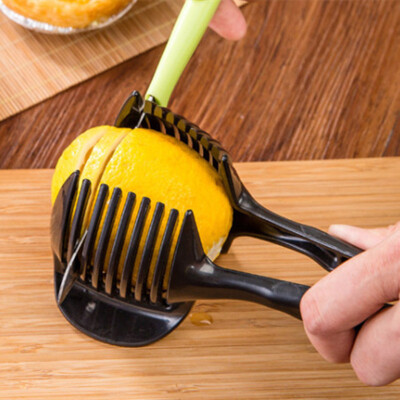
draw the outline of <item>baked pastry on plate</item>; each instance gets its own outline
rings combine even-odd
[[[109,24],[119,18],[129,10],[136,0],[0,0],[0,10],[11,19],[19,24],[31,29],[52,33],[71,33],[83,30],[95,29]]]

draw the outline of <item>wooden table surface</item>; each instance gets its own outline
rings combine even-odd
[[[52,170],[2,170],[0,177],[0,400],[7,400],[240,400],[398,400],[400,396],[400,381],[381,388],[368,387],[359,382],[349,364],[331,364],[323,360],[308,341],[301,322],[284,314],[257,304],[230,300],[197,301],[191,315],[172,333],[158,342],[142,348],[122,348],[98,342],[77,331],[63,318],[55,303],[52,277],[53,261],[49,243],[50,201],[49,195]],[[259,163],[238,163],[236,167],[246,186],[261,204],[282,215],[325,230],[333,222],[349,223],[367,227],[388,224],[400,218],[400,158]],[[256,239],[243,237],[235,240],[229,252],[218,258],[217,263],[225,267],[311,285],[327,273],[314,262],[293,251]]]
[[[395,156],[400,154],[400,0],[366,0],[332,1],[311,0],[285,1],[255,1],[243,9],[249,25],[247,37],[237,43],[227,42],[212,32],[208,32],[177,86],[170,103],[173,110],[199,125],[221,141],[231,153],[235,161],[311,159]],[[125,98],[133,88],[145,92],[163,49],[162,45],[0,123],[0,168],[40,168],[53,167],[65,146],[79,133],[92,126],[102,124],[112,124]]]

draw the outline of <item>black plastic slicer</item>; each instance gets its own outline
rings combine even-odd
[[[119,188],[114,188],[110,197],[108,185],[100,186],[83,245],[71,252],[71,244],[78,242],[82,219],[87,207],[87,199],[90,189],[90,181],[83,179],[84,190],[78,190],[79,171],[75,171],[64,184],[58,195],[53,210],[51,228],[55,268],[54,272],[56,296],[60,293],[68,265],[69,273],[76,278],[68,293],[59,306],[65,317],[77,328],[88,335],[104,342],[125,346],[142,346],[157,341],[176,328],[190,310],[196,299],[238,299],[256,302],[300,318],[299,303],[308,286],[217,267],[204,253],[193,214],[189,209],[184,216],[176,247],[172,249],[172,236],[178,220],[178,211],[174,209],[168,210],[168,215],[163,215],[166,209],[162,203],[156,203],[152,215],[148,215],[150,200],[144,196],[137,205],[135,193],[128,193],[124,204],[119,204],[122,193]],[[152,219],[146,236],[143,252],[139,256],[138,245],[144,234],[143,228],[146,218]],[[168,279],[167,291],[163,290],[163,283],[167,270],[167,260],[172,251],[174,256]],[[131,235],[127,238],[127,229],[132,220],[134,207],[138,208]],[[135,261],[139,261],[135,284],[131,285]],[[163,237],[158,252],[153,251],[158,234]],[[114,241],[109,236],[114,225],[118,226]],[[168,218],[164,231],[160,231],[162,218]],[[120,221],[114,220],[120,206],[122,210]],[[151,260],[155,260],[154,272],[149,276]],[[118,266],[121,261],[123,267],[121,276],[118,281]],[[101,231],[97,232],[103,215],[105,216]],[[109,261],[105,263],[107,249],[111,251]],[[126,259],[119,260],[125,246]],[[99,242],[95,248],[95,237],[99,235]],[[75,197],[78,197],[75,211],[73,211]],[[151,283],[149,288],[146,283],[149,278]]]
[[[142,198],[139,205],[135,205],[136,199],[133,193],[128,194],[124,205],[118,204],[122,194],[120,188],[114,188],[110,198],[108,186],[101,184],[85,237],[80,235],[90,189],[90,182],[84,179],[78,194],[79,171],[75,171],[64,184],[53,207],[52,224],[52,241],[55,264],[56,293],[61,311],[72,324],[90,336],[105,342],[127,346],[141,346],[158,340],[176,328],[190,310],[194,300],[209,298],[232,298],[254,301],[285,312],[299,318],[299,303],[308,286],[224,269],[216,266],[204,255],[191,210],[186,213],[176,249],[171,249],[171,237],[177,221],[177,210],[171,210],[165,232],[158,232],[164,207],[161,203],[157,204],[152,216],[148,216],[150,199]],[[117,120],[117,126],[137,126],[139,120],[144,128],[151,128],[180,140],[199,153],[221,176],[234,210],[233,223],[224,248],[226,252],[234,238],[240,235],[251,235],[296,250],[308,256],[330,271],[347,259],[357,254],[360,250],[317,229],[294,222],[275,214],[259,205],[244,187],[231,163],[228,153],[208,134],[179,116],[149,100],[144,101],[136,91],[126,103],[121,112],[124,117]],[[130,283],[146,218],[152,218],[134,288]],[[167,261],[171,251],[175,251],[167,292],[162,287]],[[117,269],[123,247],[128,245],[121,278],[117,280]],[[134,207],[139,207],[131,237],[125,238]],[[151,259],[156,257],[157,262],[150,288],[146,287]],[[156,235],[164,235],[159,253],[153,254]],[[119,224],[114,243],[109,242],[113,224]],[[118,207],[124,207],[120,221],[114,221]],[[107,249],[112,249],[106,269],[105,262]],[[105,217],[101,232],[97,233],[103,213]],[[95,239],[98,234],[99,241],[96,249]],[[104,210],[105,205],[109,200],[108,207]]]
[[[189,312],[194,300],[208,298],[233,298],[254,301],[299,317],[298,303],[308,286],[227,270],[216,266],[204,255],[198,235],[193,215],[189,210],[185,215],[176,249],[171,249],[171,239],[177,224],[177,210],[169,210],[167,227],[164,232],[159,232],[160,220],[166,211],[161,203],[156,205],[153,212],[149,215],[150,198],[136,199],[134,193],[129,193],[124,204],[119,204],[122,194],[120,189],[102,185],[99,189],[88,226],[82,226],[90,192],[96,189],[85,179],[78,191],[79,171],[75,171],[63,185],[53,207],[51,225],[51,234],[54,263],[55,290],[59,308],[71,324],[90,336],[109,343],[127,346],[140,346],[155,342],[176,328]],[[185,143],[200,154],[221,176],[234,210],[233,225],[223,249],[227,252],[233,239],[241,235],[250,235],[282,245],[305,254],[330,271],[347,259],[359,253],[358,249],[314,228],[291,221],[275,214],[258,204],[242,184],[227,153],[216,140],[193,124],[166,108],[170,94],[202,35],[220,0],[186,0],[144,100],[138,92],[133,92],[126,101],[114,125],[121,127],[140,127],[150,128],[174,137]],[[146,217],[151,219],[151,225],[140,260],[136,260]],[[170,252],[175,251],[167,292],[162,289]],[[127,232],[135,206],[139,209],[131,236],[127,239]],[[162,235],[162,244],[157,254],[153,254],[157,235]],[[153,275],[148,277],[150,262],[155,259],[156,268]],[[139,264],[134,287],[132,283],[135,260]],[[116,237],[111,244],[111,232],[114,224],[118,224]],[[124,208],[119,222],[115,220],[119,206]],[[96,239],[103,214],[105,215],[97,246]],[[124,263],[120,278],[117,272],[119,263]],[[120,260],[125,245],[126,259]],[[107,250],[111,251],[110,257],[106,259]],[[150,287],[145,284],[148,280],[152,281]]]

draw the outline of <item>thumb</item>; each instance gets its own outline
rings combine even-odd
[[[367,249],[373,247],[377,245],[393,233],[400,230],[400,222],[386,228],[365,229],[348,225],[344,225],[336,224],[330,226],[329,231],[330,234],[339,238],[345,241],[363,249]]]
[[[238,40],[242,38],[245,34],[247,29],[246,22],[243,15],[233,0],[222,0],[214,16],[209,25],[215,32],[226,39],[231,40]]]

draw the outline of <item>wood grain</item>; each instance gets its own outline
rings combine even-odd
[[[349,366],[330,364],[322,360],[309,343],[300,322],[283,314],[254,304],[235,301],[203,301],[196,304],[194,312],[203,312],[212,317],[213,323],[201,326],[194,325],[189,318],[172,334],[151,346],[134,349],[120,348],[96,342],[75,330],[61,315],[55,304],[52,281],[52,259],[49,240],[50,190],[51,170],[0,171],[0,399],[14,400],[139,399],[230,399],[315,399],[369,399],[398,400],[400,393],[400,382],[381,388],[365,387],[358,381]],[[238,164],[237,169],[249,189],[260,202],[276,212],[323,229],[333,222],[350,223],[370,227],[387,224],[400,219],[398,203],[400,196],[400,158],[337,161],[252,163]],[[255,273],[311,284],[326,273],[314,263],[291,251],[252,239],[242,238],[235,242],[229,254],[220,257],[218,262],[222,265]]]
[[[208,32],[180,81],[170,103],[171,108],[199,125],[221,141],[237,161],[311,159],[386,156],[400,155],[400,2],[396,0],[323,1],[315,0],[280,1],[255,1],[243,9],[249,25],[248,34],[242,41],[235,43],[225,41],[212,32]],[[34,168],[53,167],[62,150],[77,135],[89,127],[101,124],[112,124],[125,98],[133,88],[145,92],[162,51],[161,46],[120,65],[27,111],[0,123],[0,168]]]

